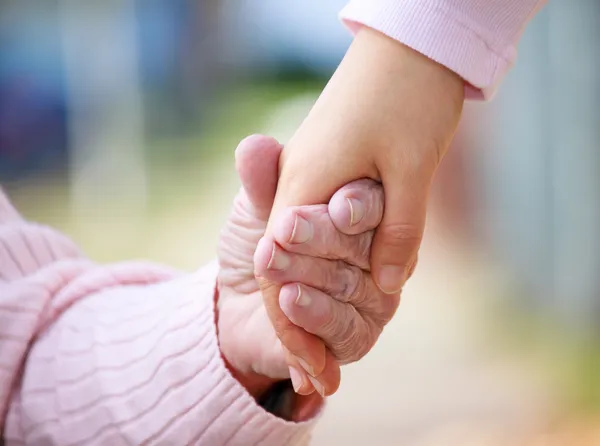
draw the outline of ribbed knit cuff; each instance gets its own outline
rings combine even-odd
[[[513,63],[517,52],[513,47],[506,49],[505,54],[500,54],[491,49],[485,39],[463,22],[454,17],[451,12],[439,9],[438,2],[427,0],[416,2],[392,0],[353,0],[340,13],[340,17],[346,26],[355,34],[362,25],[372,28],[404,44],[455,72],[466,81],[465,96],[471,99],[488,99],[492,97],[501,81]]]

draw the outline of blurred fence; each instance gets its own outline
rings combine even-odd
[[[595,0],[583,0],[576,3],[565,1],[550,2],[536,18],[526,32],[520,46],[518,63],[503,85],[500,94],[484,111],[485,118],[474,129],[476,150],[471,151],[472,188],[479,191],[479,227],[488,230],[495,251],[529,292],[524,297],[530,296],[536,306],[557,313],[571,328],[600,329],[600,60],[600,3]]]

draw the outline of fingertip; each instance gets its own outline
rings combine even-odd
[[[293,308],[297,303],[297,299],[301,294],[301,290],[298,284],[284,284],[280,290],[279,299],[280,306],[285,315],[293,321]]]
[[[272,255],[273,248],[275,243],[272,237],[268,235],[266,235],[260,239],[257,245],[254,255],[254,272],[256,276],[264,276],[267,274],[268,266],[270,262]]]
[[[315,293],[312,288],[299,283],[289,283],[282,286],[279,296],[279,302],[281,309],[291,322],[300,327],[312,333],[316,332],[318,328],[326,324],[331,318],[331,304],[326,300],[331,298],[320,293]]]
[[[308,376],[309,376],[302,366],[299,364],[298,359],[288,352],[287,356],[287,360],[289,365],[290,376],[294,390],[297,394],[305,396],[313,394],[315,391],[315,389]]]
[[[253,156],[257,153],[265,151],[281,151],[283,146],[274,138],[269,136],[258,134],[252,134],[241,140],[235,151],[235,156],[236,162],[244,160],[244,157],[248,156],[249,154]]]
[[[322,396],[330,396],[336,393],[340,386],[341,382],[341,370],[339,362],[331,352],[330,350],[327,350],[326,366],[322,374],[318,378],[324,389]]]
[[[301,395],[308,395],[314,392],[314,388],[311,389],[310,383],[310,379],[306,373],[299,367],[290,365],[289,368],[290,378],[295,392]]]
[[[328,206],[330,217],[335,227],[341,232],[350,235],[355,235],[375,229],[381,222],[383,216],[384,198],[382,186],[378,183],[372,180],[363,179],[348,184],[336,192],[332,197]]]
[[[341,232],[346,233],[350,230],[353,214],[352,209],[349,205],[348,200],[344,193],[336,193],[329,202],[328,209],[331,219],[335,227]]]
[[[278,181],[279,158],[281,153],[281,145],[273,138],[261,135],[252,135],[241,141],[235,151],[235,163],[237,172],[250,203],[254,206],[259,217],[266,219],[271,211]]]
[[[290,207],[280,211],[274,220],[272,226],[272,233],[275,240],[282,245],[290,244],[294,230],[297,215],[296,208]]]

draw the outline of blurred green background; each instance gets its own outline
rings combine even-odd
[[[521,42],[519,62],[491,104],[468,104],[457,137],[436,178],[427,232],[417,273],[404,294],[402,307],[373,352],[359,364],[345,367],[342,387],[317,430],[314,444],[443,445],[600,445],[600,134],[600,4],[594,0],[553,2],[535,18]],[[238,186],[232,159],[237,142],[251,133],[267,133],[285,142],[299,125],[342,57],[351,39],[335,16],[345,1],[206,0],[6,1],[0,2],[0,182],[26,217],[57,227],[73,237],[90,257],[101,262],[145,258],[192,270],[214,256],[218,234]]]

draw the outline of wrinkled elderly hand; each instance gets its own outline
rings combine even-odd
[[[219,338],[223,355],[238,378],[255,395],[277,380],[291,377],[298,393],[309,394],[316,388],[322,395],[331,394],[339,381],[339,362],[344,363],[359,359],[370,349],[397,306],[399,299],[381,294],[370,279],[368,271],[372,231],[380,222],[383,209],[383,196],[380,186],[369,180],[361,180],[347,185],[334,195],[329,205],[306,206],[290,208],[275,221],[273,236],[263,237],[276,190],[280,145],[273,139],[255,135],[243,141],[236,150],[236,163],[243,187],[235,200],[232,212],[224,228],[219,242],[218,313]],[[301,367],[288,368],[284,351],[267,315],[255,275],[255,271],[282,284],[281,307],[289,318],[300,327],[320,337],[330,346],[332,360],[337,364],[332,375],[319,378],[326,383],[322,387],[318,381],[311,382]]]
[[[370,274],[370,253],[374,229],[380,224],[383,212],[383,193],[381,185],[371,180],[358,180],[343,187],[334,195],[328,205],[289,207],[274,220],[272,233],[261,240],[255,255],[255,273],[260,277],[282,286],[279,296],[279,304],[284,314],[297,326],[322,339],[340,365],[360,360],[373,347],[384,327],[394,314],[399,304],[400,294],[387,295],[378,288]],[[334,393],[338,385],[327,376],[305,374],[304,369],[311,366],[302,363],[302,367],[292,367],[292,377],[296,376],[295,388],[301,393],[311,392],[312,386],[323,395]],[[290,354],[287,360],[294,361]]]

